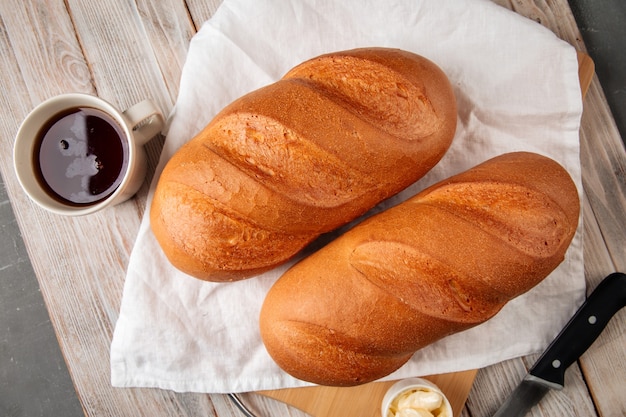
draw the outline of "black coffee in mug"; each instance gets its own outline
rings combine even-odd
[[[42,127],[35,141],[34,164],[36,169],[37,179],[49,195],[56,200],[69,205],[81,206],[94,204],[105,199],[115,191],[121,183],[128,165],[128,144],[123,130],[113,118],[101,110],[88,107],[80,107],[67,110],[54,116]]]

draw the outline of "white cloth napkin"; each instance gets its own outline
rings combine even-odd
[[[340,0],[336,1],[292,0],[263,2],[255,0],[226,0],[215,14],[192,39],[182,75],[178,100],[172,113],[166,142],[153,187],[162,167],[175,151],[206,125],[220,109],[241,95],[279,79],[290,67],[319,54],[358,47],[377,46],[395,47],[418,53],[437,63],[449,76],[458,101],[458,130],[452,147],[441,162],[426,177],[388,202],[386,206],[400,202],[428,185],[465,170],[489,158],[509,151],[526,150],[548,155],[564,165],[582,191],[579,155],[579,128],[582,106],[575,49],[538,24],[485,0]],[[258,314],[266,292],[288,265],[254,278],[234,283],[206,283],[182,274],[170,265],[150,231],[147,209],[128,267],[120,314],[117,321],[111,348],[111,384],[120,387],[157,387],[179,391],[212,392],[237,392],[309,385],[286,374],[276,366],[265,351],[257,329]],[[449,337],[418,352],[410,362],[386,379],[473,369],[542,350],[582,302],[585,288],[582,253],[581,227],[562,265],[536,288],[508,304],[495,318],[476,328]]]

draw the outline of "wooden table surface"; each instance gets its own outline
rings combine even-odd
[[[180,393],[154,389],[115,389],[110,386],[109,348],[120,305],[126,267],[146,203],[149,184],[164,140],[161,136],[148,143],[149,175],[137,196],[124,204],[81,219],[51,215],[34,205],[21,190],[12,167],[12,144],[20,122],[35,105],[54,95],[69,92],[93,93],[124,109],[146,97],[152,98],[167,115],[176,100],[179,78],[191,37],[219,6],[220,0],[105,1],[93,0],[40,1],[30,0],[19,2],[0,1],[0,79],[2,83],[0,129],[1,146],[0,170],[62,351],[86,416],[241,416],[225,395]],[[598,80],[595,76],[585,99],[580,138],[584,189],[584,240],[585,274],[590,292],[607,273],[626,270],[626,153]],[[550,393],[530,416],[626,416],[626,310],[615,316],[599,339],[581,359],[567,371],[565,390]],[[533,356],[505,362],[480,370],[462,415],[475,417],[490,416],[538,357]],[[494,0],[501,5],[537,21],[580,50],[586,50],[566,0]],[[247,393],[243,398],[263,416],[304,416],[302,412],[257,395]]]

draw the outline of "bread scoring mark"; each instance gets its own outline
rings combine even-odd
[[[168,188],[163,194],[160,217],[169,221],[163,221],[163,226],[176,245],[192,258],[215,270],[242,270],[262,268],[273,265],[277,259],[281,261],[287,260],[310,242],[313,237],[305,235],[284,234],[260,228],[242,218],[214,199],[208,205],[206,195],[186,184],[171,182],[163,186]]]
[[[356,338],[314,323],[294,320],[273,320],[269,332],[266,327],[263,335],[264,339],[271,337],[276,343],[266,343],[270,355],[279,363],[282,368],[295,377],[324,385],[349,386],[371,381],[384,376],[397,369],[409,360],[414,351],[394,352],[384,349],[372,349],[367,342],[367,338],[361,337]],[[314,381],[311,378],[310,369],[319,369]]]
[[[296,133],[275,120],[261,115],[248,113],[237,113],[224,116],[214,126],[211,141],[211,149],[223,158],[250,176],[260,181],[268,188],[303,204],[320,207],[336,207],[355,199],[371,191],[373,185],[365,185],[361,179],[362,174],[352,169],[336,156],[318,147],[310,141],[304,140]]]
[[[442,318],[452,321],[467,323],[478,323],[495,314],[504,304],[505,296],[490,287],[478,277],[464,276],[441,260],[421,251],[415,247],[401,242],[380,240],[361,243],[351,253],[349,261],[351,266],[361,274],[363,278],[408,306],[412,309],[433,317]],[[379,253],[385,253],[385,259],[380,259]]]
[[[417,85],[398,72],[385,65],[363,58],[353,56],[329,55],[303,63],[288,72],[284,79],[298,79],[302,82],[310,84],[331,98],[345,103],[352,111],[371,124],[400,139],[413,141],[436,133],[443,122],[437,114],[424,85]]]
[[[478,228],[498,238],[527,255],[537,258],[551,258],[560,252],[563,244],[569,244],[570,238],[573,232],[565,212],[547,195],[519,184],[485,182],[452,183],[435,189],[416,200],[417,204],[431,204],[469,222]]]

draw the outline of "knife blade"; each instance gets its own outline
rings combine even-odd
[[[617,272],[609,275],[597,286],[533,366],[528,373],[494,415],[494,417],[521,417],[528,413],[532,407],[538,403],[551,388],[559,390],[563,388],[566,369],[582,355],[592,344],[597,338],[613,316],[626,305],[626,274]]]

